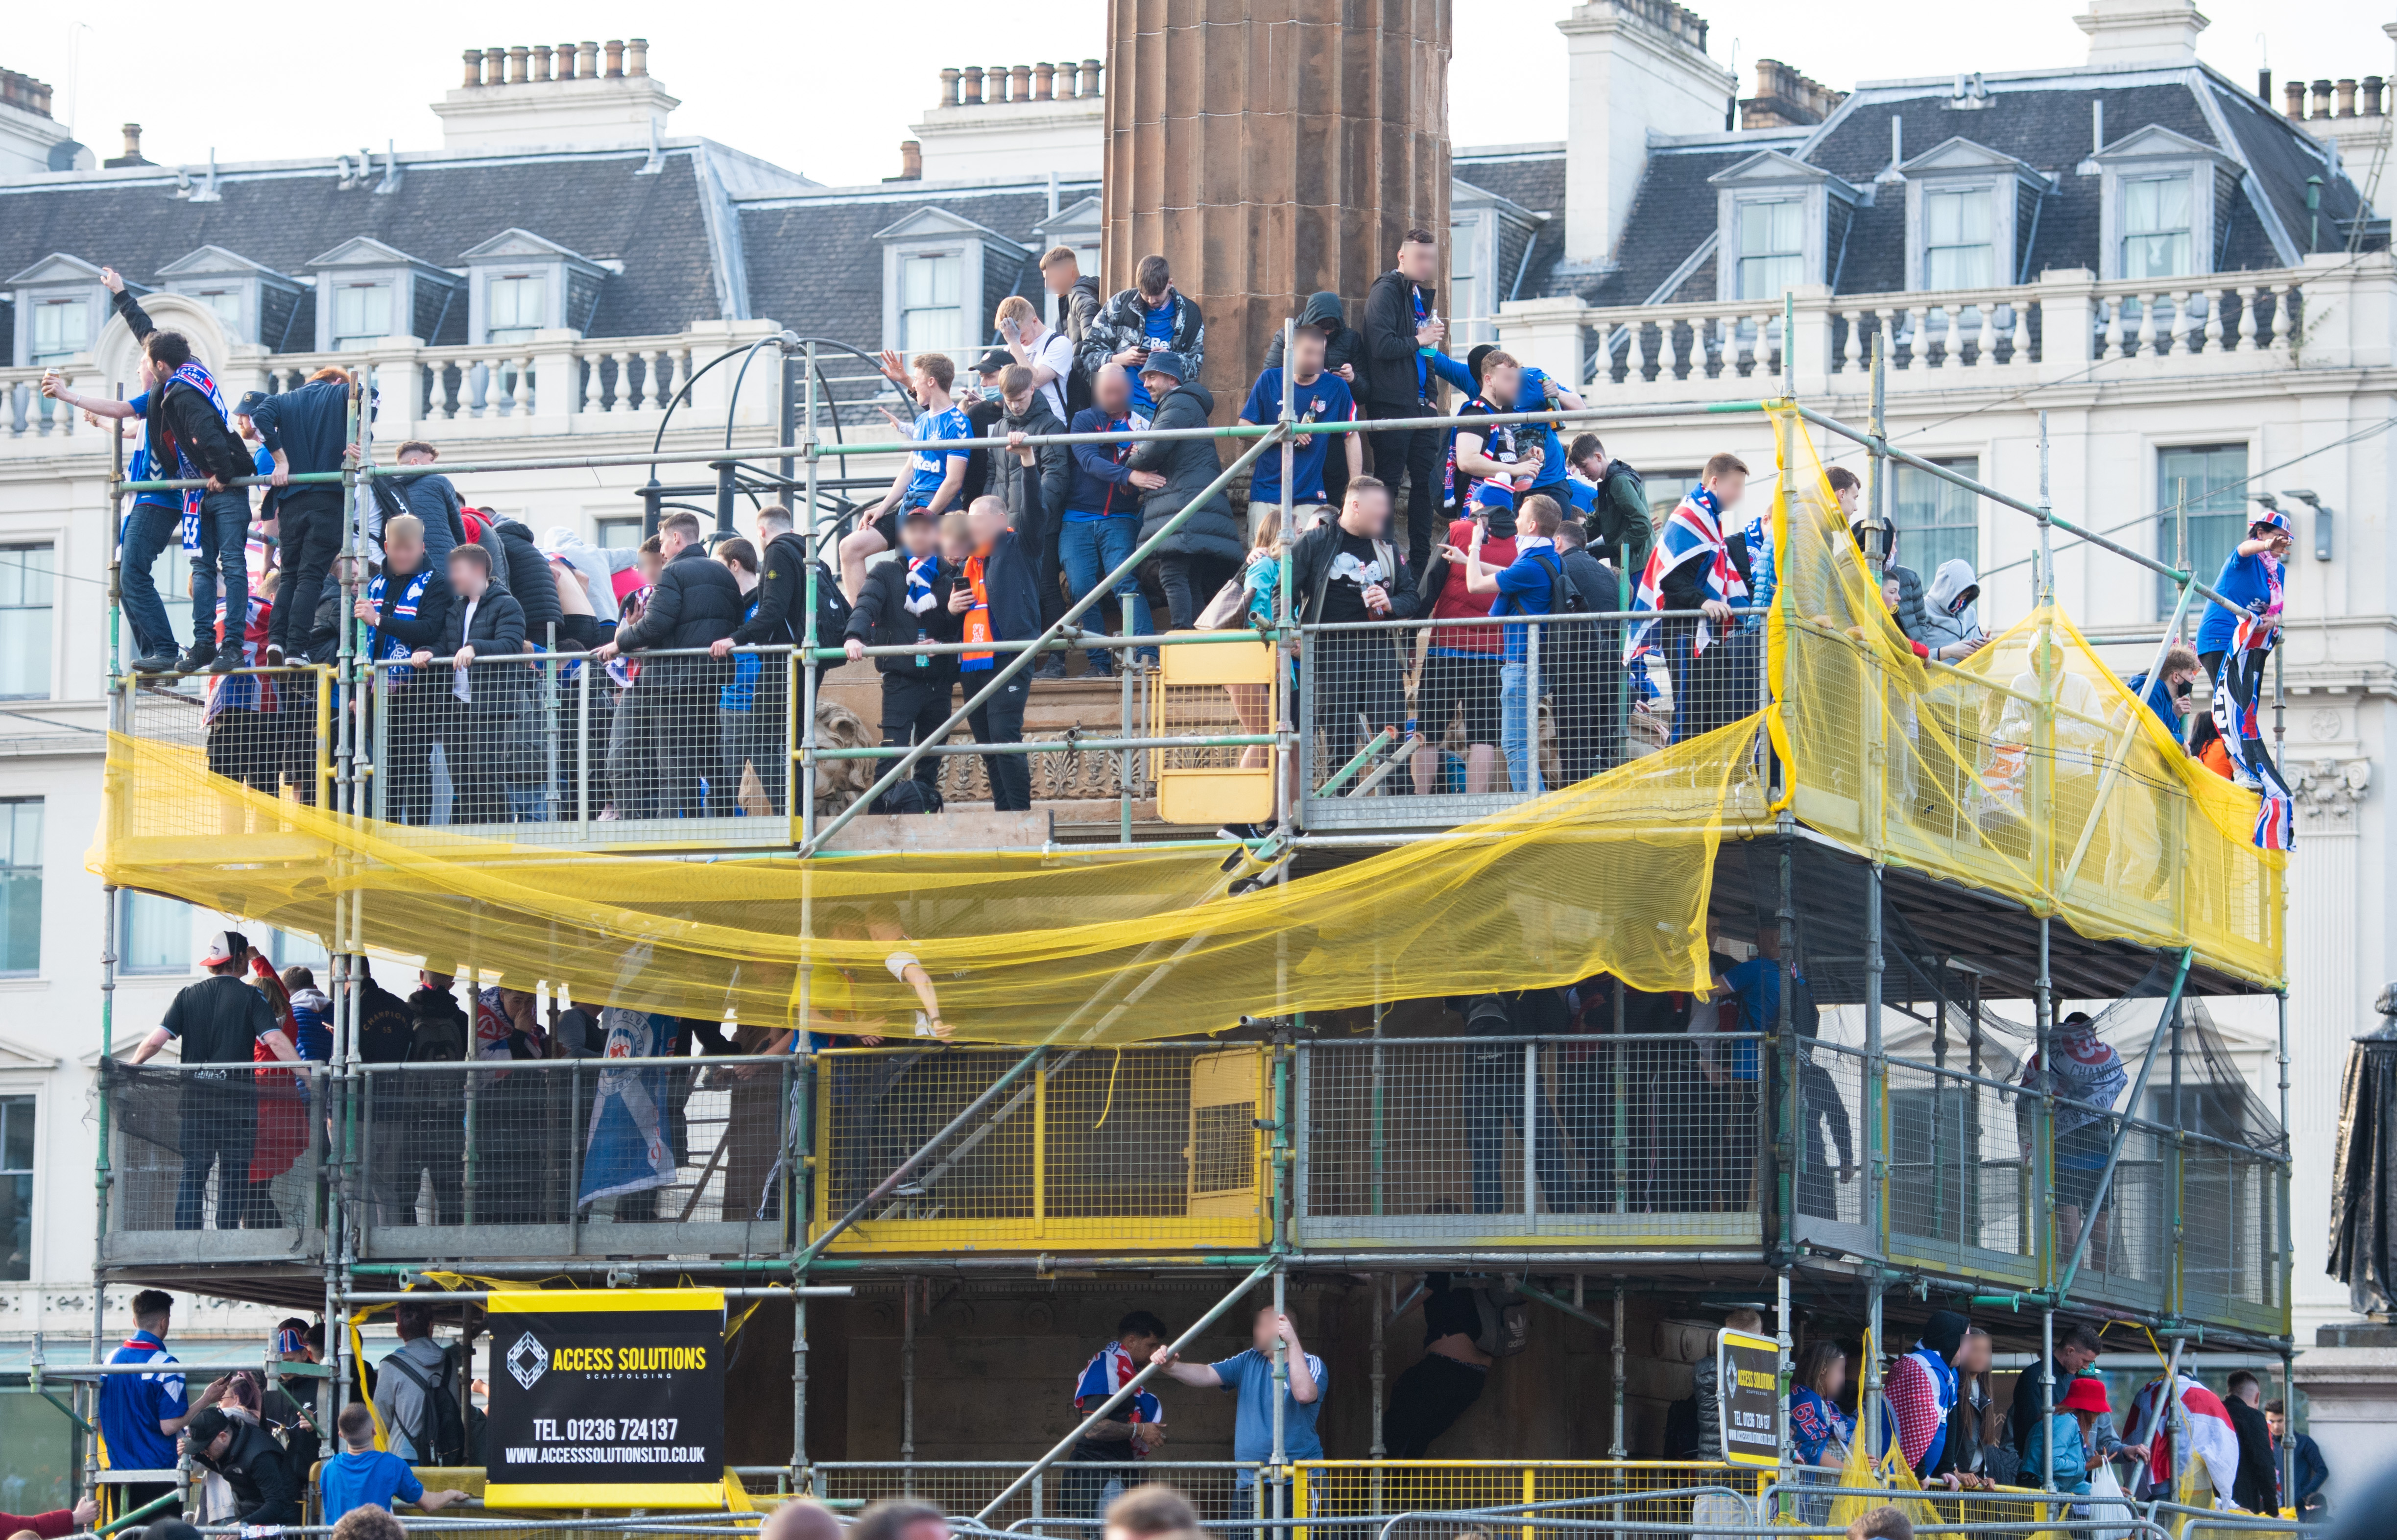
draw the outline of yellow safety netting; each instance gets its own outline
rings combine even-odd
[[[330,815],[210,773],[208,744],[112,734],[103,825],[88,864],[107,879],[333,942],[337,899],[355,897],[354,931],[368,951],[526,986],[562,984],[576,1001],[828,1031],[904,1031],[919,1001],[889,964],[902,951],[922,960],[947,1024],[972,1040],[1119,1042],[1220,1029],[1240,1018],[1573,981],[1604,971],[1650,991],[1694,988],[1706,979],[1706,917],[1719,841],[1752,832],[1766,817],[1755,717],[1433,839],[1282,882],[1219,849],[789,857],[559,850]],[[1774,419],[1797,493],[1774,501],[1780,587],[1766,655],[1775,704],[1761,716],[1785,759],[1797,817],[1859,850],[2013,897],[2094,936],[2197,950],[2209,963],[2267,984],[2281,977],[2281,856],[2250,845],[2256,798],[2191,763],[2056,610],[2036,610],[1957,669],[1924,665],[1907,649],[1840,525],[1819,461],[1794,412]]]
[[[1335,869],[1232,892],[1256,868],[1219,849],[708,860],[529,849],[330,815],[208,773],[203,748],[112,736],[107,815],[90,864],[108,879],[298,931],[331,938],[337,895],[355,895],[368,948],[445,969],[463,963],[520,987],[564,983],[575,1000],[775,1025],[797,1022],[803,969],[812,1028],[904,1031],[918,1002],[886,965],[895,951],[912,953],[932,975],[944,1016],[962,1037],[993,1041],[1126,1041],[1224,1028],[1243,1016],[1326,1010],[1399,998],[1568,982],[1604,971],[1654,991],[1696,987],[1706,975],[1705,914],[1725,820],[1761,816],[1753,718],[1456,832]],[[877,940],[860,931],[874,904],[896,904],[896,926]]]
[[[1884,860],[1989,889],[2062,919],[2083,935],[2172,948],[2193,945],[2206,961],[2267,986],[2281,981],[2283,854],[2253,846],[2258,797],[2203,768],[2116,676],[2058,608],[2037,608],[1955,667],[1916,659],[1841,522],[1815,449],[1793,411],[1775,413],[1777,435],[1795,468],[1795,499],[1777,510],[1780,587],[1769,632],[1773,735],[1793,763],[1793,810],[1804,824]]]

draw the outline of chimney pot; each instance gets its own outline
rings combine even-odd
[[[628,75],[637,77],[647,76],[649,73],[647,57],[649,45],[645,38],[634,38],[627,41],[626,72]]]
[[[575,65],[576,50],[574,43],[567,42],[556,46],[554,78],[560,81],[575,79]]]
[[[141,141],[143,127],[138,123],[127,123],[122,126],[124,146],[123,154],[128,160],[139,160],[141,156]]]
[[[1030,64],[1019,64],[1012,67],[1011,72],[1012,83],[1010,100],[1019,102],[1027,101],[1032,99],[1031,83],[1032,71]]]
[[[963,103],[969,105],[982,104],[984,100],[984,72],[980,66],[968,66],[962,70]]]
[[[531,79],[537,83],[548,83],[552,77],[552,51],[549,45],[538,45],[531,47]]]
[[[2316,79],[2312,84],[2313,100],[2310,116],[2315,118],[2325,118],[2332,115],[2334,84],[2329,78]]]
[[[624,44],[623,40],[608,40],[605,44],[606,60],[605,77],[609,78],[622,78],[624,74],[623,62]]]
[[[1032,65],[1032,99],[1036,100],[1052,100],[1052,90],[1055,66],[1051,63],[1043,61]]]
[[[2357,79],[2351,77],[2339,79],[2336,84],[2337,99],[2337,115],[2342,118],[2350,118],[2356,115]]]
[[[508,81],[512,84],[523,84],[529,81],[529,48],[526,46],[514,46],[507,49]]]
[[[591,79],[599,77],[599,44],[593,40],[583,40],[579,44],[577,53],[577,78]]]
[[[2369,116],[2378,116],[2383,114],[2383,94],[2386,84],[2385,77],[2375,75],[2365,77],[2363,83],[2364,94],[2364,114]]]
[[[1009,69],[1005,66],[990,66],[985,71],[985,100],[992,104],[1004,103],[1008,99]]]
[[[2294,121],[2302,120],[2304,116],[2306,87],[2301,79],[2292,79],[2283,84],[2284,117]]]
[[[469,48],[462,51],[463,75],[462,86],[468,89],[480,86],[482,52],[479,48]]]
[[[1096,97],[1102,94],[1102,61],[1097,59],[1086,59],[1080,62],[1080,96],[1085,97]]]
[[[962,72],[954,66],[940,70],[941,88],[940,104],[945,106],[955,106],[958,104]]]
[[[483,49],[483,86],[498,86],[503,84],[506,60],[505,49],[495,46]]]
[[[916,139],[904,140],[901,146],[902,168],[899,181],[915,181],[922,179],[922,159],[920,144]]]
[[[2272,93],[2272,73],[2267,65],[2258,69],[2257,79],[2257,94],[2259,100],[2269,105]]]

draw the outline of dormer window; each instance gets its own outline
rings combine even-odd
[[[2173,278],[2190,274],[2192,198],[2189,173],[2124,177],[2121,183],[2121,276],[2127,279]]]
[[[470,342],[512,345],[529,343],[539,331],[556,329],[587,330],[593,320],[604,279],[623,266],[595,261],[529,231],[513,227],[463,253],[460,260],[468,272],[471,288],[468,336]]]
[[[2098,151],[2082,168],[2101,174],[2100,278],[2142,281],[2176,280],[2212,273],[2223,222],[2235,201],[2242,166],[2209,144],[2151,123]]]
[[[100,269],[79,258],[56,252],[19,273],[6,282],[13,296],[16,318],[14,366],[25,368],[61,364],[80,355],[89,355],[108,314],[108,296],[100,280]]]
[[[206,245],[158,270],[158,282],[167,291],[188,297],[209,309],[230,341],[258,343],[276,353],[295,344],[304,349],[315,344],[314,330],[299,314],[306,291],[286,275],[229,249]]]
[[[1744,199],[1737,204],[1738,247],[1735,297],[1742,300],[1770,300],[1806,281],[1804,255],[1805,209],[1801,198]]]
[[[486,291],[486,339],[493,343],[529,341],[534,331],[544,326],[547,310],[547,277],[543,273],[491,275]]]
[[[966,329],[961,301],[962,253],[950,251],[908,253],[901,261],[900,353],[910,356],[924,350],[956,354],[963,348]]]
[[[1717,298],[1771,303],[1796,287],[1834,284],[1858,194],[1855,188],[1835,175],[1780,152],[1768,150],[1750,156],[1709,179],[1718,194]]]
[[[359,281],[336,283],[332,290],[332,315],[331,344],[334,351],[357,351],[372,347],[377,341],[393,334],[393,285],[388,282]]]
[[[1907,288],[1933,291],[1985,288],[2024,281],[2040,202],[2051,186],[2044,175],[2017,158],[1958,136],[1895,167],[1907,198]]]
[[[910,356],[924,350],[945,353],[962,368],[978,338],[991,334],[993,312],[1013,278],[1031,272],[1028,259],[1038,255],[1019,242],[946,209],[925,207],[877,233],[875,239],[883,247],[883,344]]]
[[[31,313],[33,326],[29,362],[35,367],[60,363],[89,351],[93,331],[90,301],[86,297],[47,298],[35,301]]]
[[[1995,248],[1990,190],[1986,187],[1925,193],[1923,196],[1925,287],[1934,289],[1983,288],[1995,284]]]
[[[409,337],[423,342],[440,342],[453,311],[461,308],[457,275],[370,237],[357,236],[307,264],[316,288],[316,351],[358,351],[372,348],[390,337]]]

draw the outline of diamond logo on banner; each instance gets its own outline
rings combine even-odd
[[[529,1330],[519,1339],[508,1354],[505,1361],[520,1386],[529,1390],[544,1374],[549,1363],[549,1352]]]

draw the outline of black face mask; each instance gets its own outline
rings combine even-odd
[[[2172,692],[2176,698],[2185,699],[2192,693],[2195,682],[2187,678],[2181,678],[2174,684]]]

